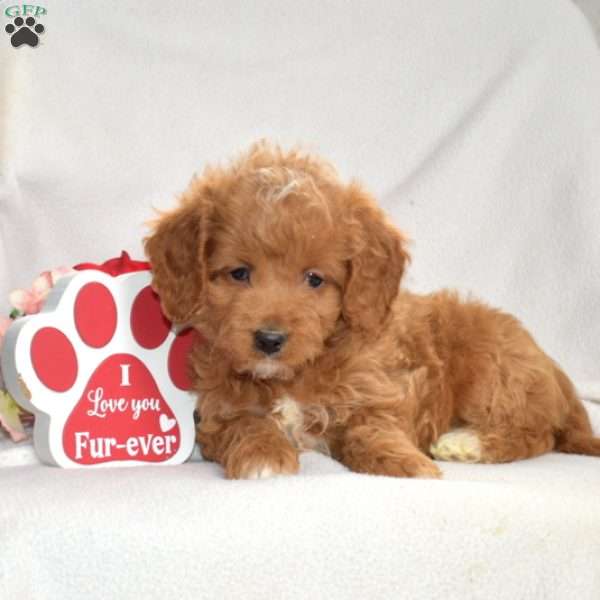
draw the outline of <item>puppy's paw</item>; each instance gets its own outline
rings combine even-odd
[[[347,453],[343,461],[348,467],[357,472],[375,475],[381,475],[393,477],[428,478],[442,478],[442,472],[433,461],[416,449],[412,452],[408,453],[389,454],[382,456],[375,456],[364,453],[356,453],[350,456]]]
[[[442,473],[435,463],[425,456],[414,454],[416,455],[407,456],[400,458],[387,458],[383,461],[379,462],[375,470],[376,474],[398,477],[425,478],[431,478],[438,479],[442,477]]]
[[[291,446],[287,447],[282,444],[277,447],[257,449],[247,453],[235,453],[235,456],[230,456],[225,466],[225,473],[227,478],[232,479],[264,479],[279,475],[291,475],[297,473],[299,469],[298,453]]]
[[[470,430],[466,429],[456,429],[442,435],[438,440],[431,445],[430,450],[431,455],[438,460],[451,461],[455,461],[471,463],[481,462],[482,456],[482,451],[481,442],[477,434]]]
[[[403,430],[396,428],[390,428],[387,423],[382,427],[379,423],[354,426],[346,433],[340,455],[341,461],[353,471],[370,474],[397,477],[428,478],[442,478],[442,473],[436,464],[425,454],[417,448]]]

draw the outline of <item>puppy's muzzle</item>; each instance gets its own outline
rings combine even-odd
[[[261,329],[254,332],[254,344],[256,349],[268,356],[275,354],[280,352],[286,341],[288,336],[284,332],[273,330]]]

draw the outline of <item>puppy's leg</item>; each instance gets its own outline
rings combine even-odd
[[[527,360],[515,361],[505,360],[501,368],[490,368],[471,389],[463,388],[463,397],[459,399],[459,410],[457,416],[464,426],[445,433],[431,444],[430,453],[436,459],[466,462],[501,463],[534,457],[550,451],[556,446],[556,435],[570,410],[569,402],[557,382],[554,368],[540,352],[537,356],[529,356]]]
[[[419,477],[436,478],[441,477],[441,472],[434,462],[417,448],[406,433],[401,429],[400,425],[388,419],[362,416],[351,420],[347,427],[337,450],[338,458],[347,466],[354,471],[363,473],[403,477]]]
[[[552,431],[537,431],[507,425],[482,430],[472,427],[454,429],[442,435],[430,446],[430,453],[434,458],[439,460],[478,463],[503,463],[538,456],[550,451],[554,446],[554,436]]]
[[[227,479],[256,479],[297,473],[299,466],[298,452],[291,444],[273,420],[262,417],[247,415],[223,422],[217,426],[213,423],[201,423],[197,436],[205,458],[218,462],[223,466]]]
[[[573,390],[573,397],[574,399],[571,412],[568,417],[563,428],[559,433],[557,437],[556,449],[560,452],[596,456],[600,456],[600,437],[594,437],[591,424],[585,408],[577,398]]]

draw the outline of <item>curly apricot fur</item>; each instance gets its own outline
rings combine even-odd
[[[385,475],[435,477],[441,474],[428,451],[440,436],[456,427],[466,428],[482,462],[503,462],[531,457],[552,450],[600,455],[600,440],[592,437],[590,423],[570,381],[514,317],[448,291],[422,296],[400,290],[400,281],[409,258],[404,236],[391,224],[367,192],[358,183],[342,184],[332,167],[320,158],[260,142],[229,166],[209,168],[191,183],[176,209],[158,218],[145,247],[153,268],[155,289],[159,292],[165,313],[176,322],[189,322],[201,331],[208,344],[196,349],[191,358],[201,417],[197,435],[206,458],[220,462],[230,478],[293,473],[297,471],[299,450],[326,445],[333,455],[355,471]],[[282,330],[289,336],[280,353],[267,357],[253,346],[254,331],[263,328]],[[248,269],[250,281],[236,281],[229,273],[242,266]],[[308,284],[307,273],[317,273],[324,283],[317,287]],[[285,404],[287,422],[278,424]]]

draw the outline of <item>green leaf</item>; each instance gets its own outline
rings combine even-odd
[[[0,390],[0,426],[7,430],[13,439],[15,435],[20,436],[24,435],[24,429],[19,418],[20,410],[18,405],[9,393],[3,390]]]

